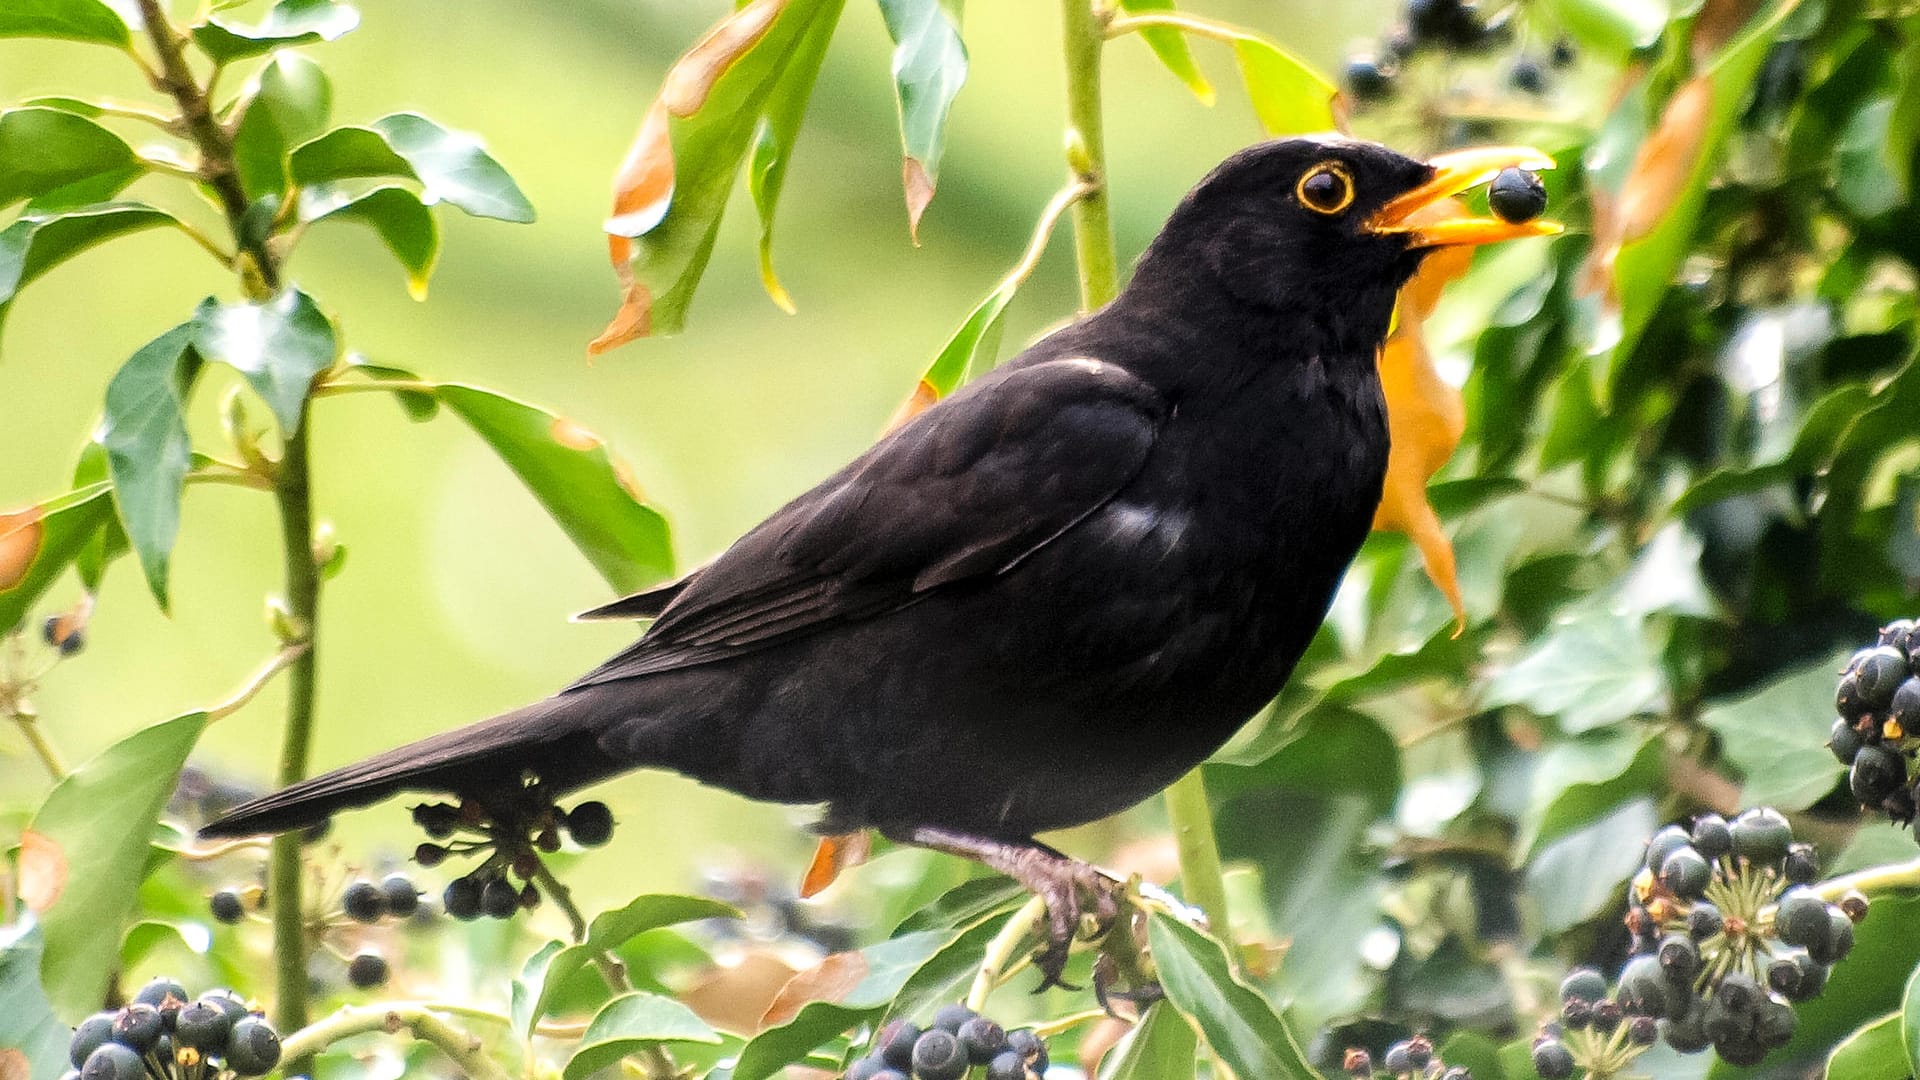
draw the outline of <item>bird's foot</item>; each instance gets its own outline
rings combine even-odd
[[[1120,897],[1126,882],[1089,864],[1070,858],[1033,840],[1011,842],[982,838],[922,825],[894,839],[971,859],[1008,875],[1039,897],[1046,906],[1045,944],[1034,960],[1043,977],[1037,993],[1056,986],[1078,991],[1062,977],[1075,938],[1099,939],[1112,927],[1120,911]]]

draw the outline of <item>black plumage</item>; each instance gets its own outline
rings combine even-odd
[[[1256,145],[1223,163],[1181,202],[1113,304],[1047,337],[881,440],[853,462],[784,507],[691,577],[591,614],[658,618],[638,642],[548,700],[297,784],[238,808],[203,830],[214,837],[290,829],[403,790],[446,790],[485,802],[535,774],[546,792],[565,791],[635,767],[668,768],[756,799],[825,805],[828,829],[879,828],[891,836],[979,856],[1073,906],[1072,867],[1030,837],[1104,816],[1143,800],[1207,757],[1280,688],[1312,636],[1373,517],[1389,452],[1385,410],[1374,364],[1399,289],[1432,243],[1470,243],[1548,230],[1476,219],[1410,225],[1407,215],[1532,154],[1497,150],[1428,165],[1356,140],[1296,139]]]

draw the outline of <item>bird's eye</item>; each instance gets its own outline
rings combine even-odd
[[[1302,176],[1296,187],[1296,196],[1303,205],[1316,212],[1327,215],[1337,214],[1348,207],[1356,197],[1351,175],[1344,166],[1336,162],[1325,162],[1314,167]]]

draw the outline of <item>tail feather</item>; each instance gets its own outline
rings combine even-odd
[[[595,695],[563,694],[460,729],[446,732],[300,782],[235,807],[199,830],[203,838],[239,837],[284,832],[317,824],[337,811],[369,805],[406,789],[457,793],[487,790],[530,770],[540,774],[544,784],[563,790],[598,779],[618,770],[594,744]]]

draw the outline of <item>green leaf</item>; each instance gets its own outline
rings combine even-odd
[[[355,9],[336,0],[280,0],[261,23],[251,26],[233,23],[216,16],[190,30],[192,39],[199,48],[218,64],[226,64],[271,52],[279,48],[334,40],[358,27],[359,15]]]
[[[109,203],[59,213],[24,215],[0,231],[0,325],[4,321],[19,290],[64,261],[92,247],[116,237],[158,226],[179,224],[172,214],[138,203]]]
[[[834,10],[811,22],[787,67],[773,90],[755,132],[748,172],[748,186],[760,223],[758,250],[762,284],[775,303],[790,314],[796,309],[775,271],[772,254],[772,232],[775,213],[787,170],[811,94],[837,23],[839,11]],[[836,7],[845,0],[832,0]]]
[[[365,127],[339,127],[295,148],[290,160],[293,181],[303,185],[360,177],[399,177],[417,180],[423,185],[423,202],[444,201],[472,215],[522,223],[534,221],[534,209],[508,174],[472,135],[447,130],[419,114],[403,112],[384,117]]]
[[[72,1031],[55,1016],[40,985],[40,968],[43,950],[41,929],[30,920],[21,920],[8,930],[0,932],[0,1048],[0,1057],[16,1052],[25,1055],[27,1068],[23,1073],[6,1068],[6,1075],[21,1080],[55,1080],[69,1068],[68,1046]]]
[[[584,943],[555,950],[553,942],[529,959],[515,988],[513,1013],[516,1028],[530,1035],[535,1024],[544,1017],[566,980],[604,953],[649,930],[696,920],[718,918],[740,918],[740,912],[728,905],[706,898],[666,894],[651,894],[639,896],[624,907],[595,916]],[[527,988],[527,1008],[520,1009],[522,984]]]
[[[93,595],[99,592],[107,566],[130,550],[126,534],[116,515],[110,513],[100,529],[81,548],[74,559],[75,568],[86,590]],[[72,486],[76,491],[96,485],[108,486],[111,480],[106,449],[99,441],[89,440],[76,464]]]
[[[395,186],[381,186],[354,197],[331,191],[302,190],[300,212],[302,221],[317,222],[329,220],[356,221],[373,229],[406,271],[409,294],[416,300],[424,300],[439,253],[439,236],[436,220],[421,199],[411,191]]]
[[[1175,919],[1156,912],[1148,924],[1149,945],[1168,1001],[1198,1025],[1213,1053],[1239,1076],[1267,1080],[1309,1080],[1315,1075],[1289,1026],[1259,993],[1233,974],[1220,943]]]
[[[195,316],[193,345],[203,358],[236,368],[271,409],[284,433],[298,431],[312,381],[337,360],[335,329],[310,296],[291,287],[264,303],[220,304],[210,299],[202,303]]]
[[[1669,4],[1664,0],[1548,0],[1547,9],[1556,24],[1563,27],[1585,47],[1616,57],[1650,46],[1659,39],[1669,20]]]
[[[1542,845],[1595,820],[1630,799],[1654,792],[1664,777],[1660,739],[1647,733],[1628,729],[1615,729],[1555,740],[1535,760],[1528,798],[1514,850],[1532,858]]]
[[[0,37],[44,37],[105,44],[125,48],[131,47],[130,29],[119,14],[100,0],[7,0],[0,8]]]
[[[1590,602],[1542,635],[1517,662],[1494,675],[1488,684],[1486,706],[1522,704],[1538,715],[1555,718],[1563,730],[1576,733],[1616,724],[1634,715],[1657,712],[1664,707],[1667,691],[1660,659],[1660,645],[1650,639],[1651,626],[1636,618],[1623,616],[1604,604]]]
[[[961,998],[977,972],[989,946],[1008,920],[1005,915],[995,912],[958,927],[959,935],[917,968],[895,995],[887,1011],[887,1017],[905,1017],[931,1011],[941,1004]]]
[[[370,362],[357,354],[349,354],[341,370],[341,374],[358,374],[378,382],[391,382],[420,384],[424,381],[414,372],[404,369]],[[437,387],[425,390],[398,387],[390,389],[397,401],[410,420],[420,422],[433,419],[439,413],[439,401]]]
[[[721,1035],[680,1002],[657,994],[635,991],[614,998],[594,1016],[563,1073],[564,1080],[580,1080],[646,1047],[668,1042],[722,1043]]]
[[[1866,1023],[1835,1047],[1827,1061],[1825,1080],[1904,1080],[1914,1072],[1909,1057],[1911,1045],[1903,1046],[1903,1026],[1907,1015],[1897,1012]]]
[[[788,1065],[803,1061],[811,1051],[860,1023],[878,1018],[911,976],[958,935],[944,931],[924,931],[900,936],[865,948],[858,953],[861,975],[856,985],[833,1001],[816,1000],[806,1003],[790,1022],[761,1031],[742,1049],[730,1080],[766,1080],[779,1074]]]
[[[134,733],[74,770],[54,788],[23,834],[20,858],[21,892],[38,912],[46,946],[39,973],[57,1015],[70,1023],[98,1009],[119,959],[120,930],[132,912],[136,892],[148,871],[152,830],[188,756],[210,719],[206,712],[193,712]]]
[[[1621,887],[1643,864],[1643,845],[1659,824],[1651,798],[1632,798],[1588,823],[1569,829],[1540,847],[1527,862],[1524,878],[1544,933],[1557,935],[1594,917],[1614,901]]]
[[[284,192],[288,181],[287,158],[292,149],[325,132],[331,112],[332,94],[330,82],[318,64],[298,53],[283,53],[273,57],[243,91],[240,117],[234,136],[236,167],[243,188],[251,200]]]
[[[1805,810],[1833,790],[1845,769],[1824,746],[1833,720],[1833,702],[1838,672],[1844,664],[1844,655],[1785,673],[1749,695],[1708,706],[1699,720],[1720,736],[1722,751],[1746,778],[1741,799],[1745,805],[1769,805],[1786,811]]]
[[[139,165],[135,153],[118,135],[87,118],[71,112],[47,107],[25,107],[0,112],[0,209],[22,199],[34,198],[101,174],[122,173]]]
[[[1306,63],[1267,39],[1250,33],[1233,40],[1233,50],[1255,112],[1266,135],[1274,137],[1329,131],[1338,127],[1333,107],[1338,88]]]
[[[1920,1071],[1920,1037],[1920,967],[1916,967],[1905,984],[1900,1013],[1900,1037],[1906,1056],[1907,1070],[1910,1075]]]
[[[904,919],[893,931],[894,935],[929,929],[953,929],[977,923],[979,919],[1008,910],[1022,902],[1027,894],[1025,888],[1009,878],[997,874],[965,881]]]
[[[16,631],[66,567],[74,562],[113,517],[111,491],[107,484],[96,483],[29,508],[0,514],[0,635]]]
[[[632,277],[621,313],[589,349],[598,352],[649,334],[672,334],[683,328],[688,306],[708,263],[733,183],[792,64],[807,52],[802,45],[819,24],[837,21],[844,0],[791,0],[782,6],[759,4],[735,11],[723,29],[711,34],[675,64],[616,180],[615,216],[606,222],[617,269],[630,269]]]
[[[967,78],[968,57],[959,29],[962,0],[878,0],[887,30],[896,46],[892,64],[904,156],[903,175],[910,227],[914,231],[936,188],[945,127],[952,103]]]
[[[1184,1017],[1162,1000],[1152,1005],[1122,1043],[1111,1049],[1103,1060],[1098,1076],[1100,1080],[1192,1080],[1196,1075],[1197,1040],[1193,1030]]]
[[[202,362],[193,345],[197,324],[189,323],[172,329],[136,351],[108,383],[99,440],[105,448],[121,524],[141,563],[149,588],[162,610],[168,609],[168,571],[171,551],[178,530],[181,490],[193,456],[185,423],[185,404]]]
[[[616,591],[630,592],[672,576],[674,564],[667,520],[637,489],[624,462],[617,461],[597,437],[565,419],[481,388],[445,383],[437,390],[442,403],[466,421],[522,480],[581,551]]]
[[[1212,106],[1216,99],[1215,90],[1199,69],[1182,31],[1169,27],[1149,27],[1138,32],[1167,69],[1187,87],[1203,105]],[[1129,14],[1174,10],[1173,0],[1120,0],[1119,7]]]

